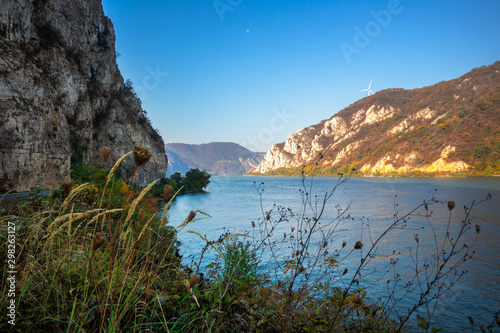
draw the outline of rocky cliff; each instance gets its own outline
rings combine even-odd
[[[492,65],[475,69],[460,78],[413,90],[395,89],[384,90],[361,100],[344,109],[329,119],[290,135],[285,142],[272,146],[254,172],[259,173],[296,174],[303,166],[315,166],[321,175],[355,169],[367,175],[377,174],[438,173],[457,173],[500,174],[500,61]]]
[[[139,173],[139,182],[148,182],[163,175],[167,169],[167,162],[162,139],[152,127],[143,110],[140,102],[130,85],[125,84],[116,63],[115,36],[112,22],[105,16],[100,0],[2,0],[0,8],[0,187],[7,189],[26,190],[39,186],[45,189],[57,188],[61,181],[69,177],[71,163],[101,161],[101,147],[108,146],[112,148],[112,160],[133,149],[135,143],[149,148],[153,155],[150,162]],[[124,161],[125,173],[133,172],[132,159]]]
[[[173,158],[169,172],[172,173],[178,171],[182,173],[186,172],[191,168],[201,168],[213,175],[242,175],[255,169],[264,156],[264,153],[253,152],[235,143],[227,142],[214,142],[212,143],[195,145],[191,144],[175,143],[170,143],[165,145],[167,154]]]

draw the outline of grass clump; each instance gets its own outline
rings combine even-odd
[[[173,254],[178,245],[175,229],[169,226],[166,218],[157,215],[156,199],[146,194],[153,184],[143,189],[132,188],[116,178],[116,173],[108,180],[109,170],[97,166],[79,165],[72,170],[72,181],[63,182],[61,190],[55,191],[47,197],[34,193],[22,202],[8,206],[8,210],[2,210],[2,229],[7,228],[7,222],[15,223],[16,227],[16,325],[11,327],[4,315],[0,322],[1,330],[11,328],[24,332],[47,330],[51,332],[65,331],[140,331],[142,326],[149,319],[137,309],[146,304],[165,281],[170,281],[180,262]],[[2,232],[1,247],[2,263],[7,266],[5,232]],[[7,307],[7,293],[3,285],[1,305]],[[2,274],[4,281],[8,276],[5,270]]]

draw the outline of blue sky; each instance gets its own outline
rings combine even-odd
[[[353,1],[305,0],[165,0],[161,1],[103,0],[104,13],[113,21],[117,37],[116,46],[119,66],[124,78],[131,80],[154,126],[160,130],[165,142],[201,143],[227,141],[239,143],[254,151],[266,151],[272,144],[284,141],[289,134],[328,118],[366,95],[363,90],[373,78],[371,89],[375,92],[388,88],[417,88],[458,77],[476,67],[491,64],[500,59],[500,0],[460,0],[455,1],[393,0],[378,1],[358,0]]]

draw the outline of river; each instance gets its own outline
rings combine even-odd
[[[351,218],[340,223],[331,241],[340,245],[345,240],[350,248],[358,240],[363,240],[364,245],[363,251],[393,222],[395,211],[399,217],[432,197],[444,203],[431,205],[427,213],[423,207],[406,224],[406,228],[394,230],[386,235],[377,245],[377,255],[370,264],[375,268],[388,264],[392,251],[400,252],[398,265],[403,281],[411,278],[416,244],[415,234],[419,237],[420,254],[431,256],[434,249],[433,237],[424,215],[432,212],[431,222],[436,233],[444,234],[451,216],[451,233],[455,232],[464,218],[464,206],[470,207],[474,200],[479,201],[491,194],[491,199],[472,209],[472,225],[463,238],[464,242],[473,247],[475,252],[472,259],[464,263],[460,270],[468,271],[441,301],[436,309],[435,326],[449,333],[459,330],[470,331],[469,316],[486,327],[492,323],[494,313],[500,310],[500,178],[352,178],[340,186],[327,204],[322,220],[334,220],[339,208],[346,209]],[[191,230],[204,234],[208,240],[215,240],[225,232],[255,234],[252,221],[258,222],[277,204],[295,211],[300,211],[302,182],[300,177],[269,177],[213,176],[206,193],[184,195],[175,200],[169,213],[169,222],[176,227],[184,220],[191,210],[198,210],[208,213],[211,217],[191,223],[179,233],[185,262],[196,258],[205,243],[197,236],[186,231]],[[384,301],[387,297],[387,281],[392,273],[385,271],[386,276],[368,275],[360,280],[361,287],[367,288],[368,294],[373,301]],[[336,185],[338,178],[316,177],[312,180],[307,177],[305,190],[321,198]],[[414,304],[417,294],[410,294],[397,307],[401,314]],[[344,264],[352,272],[360,260],[360,253],[355,252]],[[446,201],[454,201],[456,207],[450,212]],[[209,262],[215,255],[212,250],[204,262]],[[261,209],[260,198],[257,188],[263,188]],[[289,226],[284,226],[278,232],[289,232]],[[276,207],[270,217],[277,218]],[[480,232],[476,233],[476,224],[480,226]],[[411,318],[415,326],[415,313]]]

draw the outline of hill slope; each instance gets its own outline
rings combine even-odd
[[[329,119],[291,134],[286,141],[272,146],[254,173],[298,174],[303,166],[317,166],[316,174],[333,174],[354,168],[366,174],[416,174],[427,173],[436,174],[451,173],[500,174],[500,61],[492,65],[474,69],[460,78],[413,90],[387,89],[365,98],[342,110]]]
[[[61,0],[1,0],[0,12],[0,187],[5,189],[28,190],[38,186],[47,189],[57,188],[62,181],[70,176],[70,164],[101,161],[101,150],[105,145],[112,148],[111,161],[115,161],[125,153],[133,149],[134,144],[148,147],[152,153],[152,158],[139,172],[138,181],[142,183],[149,182],[164,175],[167,168],[167,162],[162,139],[149,122],[139,100],[130,85],[125,83],[116,63],[115,34],[111,20],[104,14],[101,0],[74,0],[70,2]],[[132,158],[127,158],[124,162],[124,174],[130,176],[134,169]]]
[[[205,170],[214,175],[240,175],[253,170],[259,163],[264,155],[264,153],[259,153],[253,152],[235,143],[221,142],[196,145],[179,143],[169,143],[164,146],[170,161],[169,174],[178,171],[183,173],[191,168],[200,168]]]

